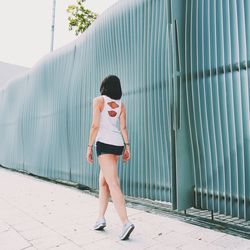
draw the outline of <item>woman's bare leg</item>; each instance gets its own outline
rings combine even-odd
[[[103,154],[98,157],[99,162],[102,173],[109,187],[110,192],[114,205],[122,223],[124,224],[128,222],[128,218],[126,209],[125,204],[125,200],[120,188],[118,176],[117,165],[118,157],[114,155],[110,154]]]
[[[104,218],[106,210],[107,210],[110,195],[110,191],[107,183],[103,175],[101,170],[100,169],[99,180],[99,212],[98,219]]]

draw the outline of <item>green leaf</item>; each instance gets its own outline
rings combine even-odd
[[[69,14],[70,15],[68,18],[68,26],[69,30],[74,30],[76,36],[79,34],[84,32],[94,21],[97,17],[97,14],[86,8],[85,7],[83,4],[85,1],[86,0],[77,0],[76,3],[76,5],[69,5],[66,10]]]

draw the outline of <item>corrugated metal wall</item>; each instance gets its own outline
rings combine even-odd
[[[94,188],[98,187],[98,172],[97,159],[94,167],[87,166],[85,155],[92,115],[92,99],[99,94],[99,87],[102,79],[109,74],[117,74],[121,79],[128,116],[128,126],[131,143],[132,158],[128,166],[120,164],[119,169],[123,190],[129,195],[161,200],[170,200],[170,121],[170,108],[169,104],[170,96],[167,74],[169,57],[165,47],[169,40],[168,35],[169,31],[167,27],[170,22],[169,1],[162,0],[158,1],[121,1],[101,16],[96,21],[79,39],[67,46],[48,55],[35,65],[27,76],[12,83],[8,89],[1,93],[1,130],[0,161],[3,166],[25,170],[41,176],[69,180],[87,185]]]
[[[209,0],[211,1],[188,0],[186,4],[185,39],[185,72],[187,88],[187,106],[194,161],[195,206],[242,218],[250,219],[250,131],[249,108],[249,86],[250,30],[250,2],[241,0],[225,1]]]
[[[99,87],[102,79],[109,74],[117,74],[121,80],[128,114],[127,119],[132,152],[132,159],[127,165],[119,164],[119,173],[123,190],[127,195],[171,202],[174,208],[181,210],[193,206],[239,217],[249,219],[250,207],[249,132],[249,88],[248,84],[249,38],[249,18],[250,2],[241,0],[224,1],[174,0],[121,0],[96,20],[94,24],[76,41],[42,58],[26,76],[14,80],[9,87],[0,93],[0,164],[9,168],[22,169],[38,175],[56,179],[68,180],[97,188],[99,168],[96,161],[93,167],[87,165],[85,155],[91,121],[92,98],[99,94]]]

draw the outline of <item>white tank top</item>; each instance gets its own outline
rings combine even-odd
[[[99,141],[108,144],[119,146],[123,146],[124,144],[123,138],[120,131],[120,126],[119,121],[121,110],[121,99],[119,100],[115,100],[105,95],[101,95],[104,99],[104,107],[102,113],[101,111],[99,129],[96,138],[95,142]],[[111,103],[115,104],[116,107],[114,108],[111,107]]]

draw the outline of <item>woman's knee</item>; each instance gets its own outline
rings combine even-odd
[[[108,184],[103,176],[99,178],[99,186],[102,188],[108,188]]]
[[[109,187],[110,190],[119,189],[120,187],[119,183],[118,178],[113,178],[115,179],[111,179],[107,181],[107,183]]]

